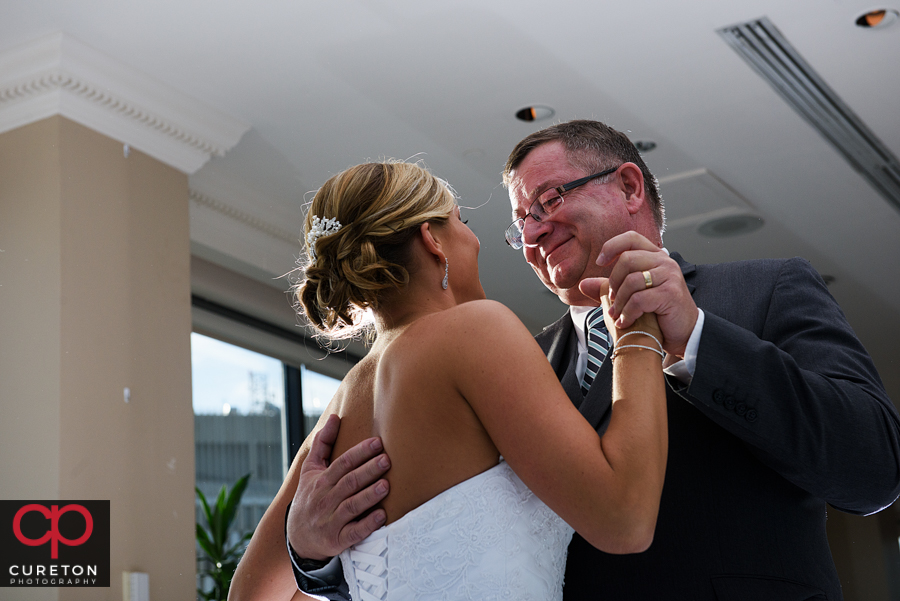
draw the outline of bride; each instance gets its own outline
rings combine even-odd
[[[602,439],[574,408],[533,337],[508,308],[486,299],[478,276],[479,240],[461,219],[456,200],[446,184],[417,164],[389,162],[357,165],[333,177],[316,194],[304,224],[309,262],[296,292],[305,315],[326,337],[339,338],[359,334],[369,311],[374,318],[375,339],[369,352],[346,376],[315,430],[340,428],[332,451],[335,458],[364,439],[379,436],[390,459],[389,494],[381,503],[385,526],[339,556],[352,599],[561,599],[566,550],[573,528],[595,547],[611,553],[643,552],[652,541],[665,471],[667,447],[666,406],[660,356],[660,332],[654,315],[642,316],[610,357],[614,367],[612,420]],[[309,451],[312,433],[296,458],[284,486],[265,515],[237,571],[230,599],[302,599],[290,575],[287,552],[271,545],[281,536],[286,507],[296,488],[300,463]],[[613,342],[627,334],[606,320]],[[295,531],[288,518],[288,541]]]

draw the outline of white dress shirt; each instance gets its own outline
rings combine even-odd
[[[684,359],[680,360],[664,369],[665,373],[669,374],[685,384],[690,384],[695,370],[697,354],[704,321],[704,312],[698,308],[698,319],[693,329],[686,347]],[[586,341],[585,324],[587,314],[596,307],[593,306],[570,306],[570,315],[573,322],[578,339],[578,353],[576,367],[576,374],[580,383],[586,368],[588,353]]]

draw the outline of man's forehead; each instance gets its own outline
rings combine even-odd
[[[526,189],[525,181],[520,177],[518,172],[512,171],[508,187],[509,199],[514,213],[520,205],[532,202],[531,201],[530,191],[533,195],[534,189],[530,190]]]
[[[539,170],[533,170],[522,173],[512,170],[508,189],[511,203],[514,209],[521,204],[529,204],[547,190],[567,182],[571,177],[568,171],[571,167],[567,165],[554,168],[546,168]]]
[[[531,150],[514,169],[510,170],[509,187],[511,203],[515,211],[517,204],[531,203],[548,188],[558,186],[572,179],[572,175],[577,173],[576,167],[572,164],[570,155],[561,141],[553,140],[539,145]]]

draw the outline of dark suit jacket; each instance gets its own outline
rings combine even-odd
[[[762,600],[841,599],[841,590],[825,534],[826,502],[851,513],[872,513],[892,503],[900,490],[900,420],[868,356],[817,273],[805,260],[764,260],[694,267],[673,254],[705,319],[694,376],[688,387],[670,378],[668,391],[669,451],[666,477],[654,542],[646,553],[630,555],[608,555],[593,548],[576,534],[568,552],[565,600]],[[573,402],[601,435],[610,418],[611,364],[606,360],[587,398],[582,398],[574,372],[577,339],[568,313],[537,337]]]

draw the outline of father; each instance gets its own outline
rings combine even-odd
[[[609,276],[615,295],[612,314],[627,326],[642,312],[657,313],[670,356],[684,360],[669,367],[669,462],[656,534],[651,548],[643,554],[624,556],[603,555],[577,537],[570,548],[565,590],[567,599],[590,598],[598,589],[609,599],[841,599],[841,591],[825,535],[826,503],[857,515],[876,512],[896,500],[900,486],[900,421],[871,362],[817,273],[803,259],[758,261],[713,265],[692,265],[662,248],[663,211],[655,180],[626,136],[598,122],[575,121],[547,128],[526,138],[512,151],[504,173],[516,219],[508,238],[524,244],[524,256],[544,284],[570,306],[570,312],[537,337],[573,401],[601,433],[609,416],[609,390],[594,390],[611,376],[607,361],[583,401],[577,388],[579,357],[586,354],[583,338],[585,298],[576,285],[587,276]],[[617,171],[570,190],[549,217],[533,220],[535,199],[545,200],[547,191],[612,167]]]
[[[597,121],[571,121],[539,131],[519,143],[510,156],[504,173],[515,220],[507,232],[508,243],[520,249],[542,282],[571,309],[537,337],[574,404],[602,435],[610,418],[611,362],[603,361],[586,396],[580,382],[589,361],[584,329],[591,302],[577,287],[585,277],[610,277],[613,316],[626,328],[643,312],[656,312],[665,337],[668,369],[669,452],[667,473],[654,542],[648,551],[634,555],[606,555],[576,536],[570,547],[566,576],[565,599],[841,599],[841,590],[825,535],[826,503],[849,513],[868,514],[886,507],[900,495],[900,418],[886,394],[871,361],[819,276],[805,260],[765,260],[695,266],[662,248],[663,209],[655,179],[627,137]],[[305,589],[339,599],[340,572],[323,560],[366,537],[384,520],[381,510],[356,518],[387,494],[386,481],[380,478],[390,463],[375,439],[362,443],[328,467],[329,443],[338,426],[332,420],[300,470],[288,482],[300,482],[291,516],[309,534],[296,562],[306,571]],[[268,535],[254,538],[253,562],[277,562],[281,571],[288,571],[282,531],[271,529]],[[242,563],[241,571],[266,573],[275,582],[271,569]]]

